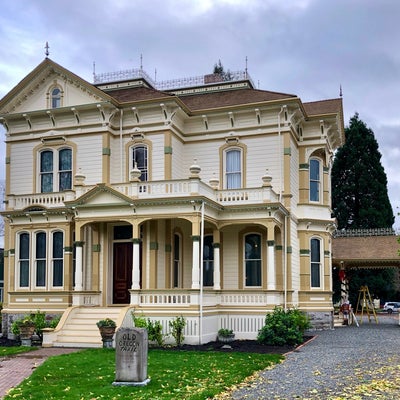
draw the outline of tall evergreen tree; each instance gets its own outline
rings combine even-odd
[[[350,120],[350,124],[345,130],[346,143],[337,151],[332,168],[332,208],[338,224],[338,229],[379,228],[391,228],[394,222],[393,210],[389,200],[387,189],[387,177],[381,162],[381,155],[378,149],[378,144],[373,133],[359,117],[357,112]]]

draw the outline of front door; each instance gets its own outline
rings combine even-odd
[[[132,272],[133,250],[133,243],[129,242],[122,243],[114,243],[113,246],[113,304],[130,304],[130,297],[129,290],[132,285]]]

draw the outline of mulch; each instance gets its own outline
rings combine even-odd
[[[174,346],[163,347],[163,349],[181,351],[209,351],[232,352],[241,352],[265,354],[285,354],[295,350],[300,346],[294,345],[274,346],[261,344],[254,340],[235,340],[228,343],[224,343],[217,341],[210,342],[205,344],[197,345],[192,345],[184,344],[179,347]],[[308,335],[300,345],[306,342],[313,337]]]

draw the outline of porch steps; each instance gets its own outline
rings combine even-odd
[[[66,311],[65,315],[60,322],[62,327],[57,328],[53,336],[54,339],[47,345],[54,347],[66,347],[93,348],[102,347],[102,341],[96,322],[102,319],[109,318],[113,319],[118,324],[121,312],[124,312],[124,307],[74,307]]]

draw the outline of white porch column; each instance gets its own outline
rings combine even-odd
[[[82,241],[76,241],[75,244],[76,251],[75,272],[75,282],[74,291],[82,291],[83,289],[83,246],[84,242]]]
[[[192,289],[199,289],[200,287],[200,236],[194,235],[196,236],[192,236],[193,245],[192,252]]]
[[[220,243],[213,243],[213,247],[214,267],[214,284],[213,289],[215,290],[219,290],[221,289],[220,268]]]
[[[140,288],[140,238],[134,238],[133,241],[133,252],[132,273],[132,285],[131,289],[134,290],[139,290]]]
[[[268,240],[267,243],[267,289],[270,290],[276,290],[276,274],[275,257],[274,240]]]

